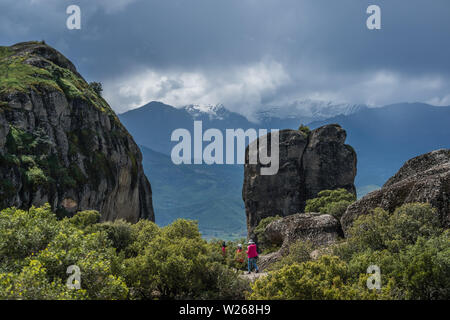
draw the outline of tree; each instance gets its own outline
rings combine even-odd
[[[90,81],[89,86],[97,95],[101,96],[103,91],[102,83],[98,82],[91,82]]]

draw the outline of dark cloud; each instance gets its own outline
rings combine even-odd
[[[178,105],[193,103],[222,103],[237,111],[248,113],[264,104],[287,104],[295,100],[312,99],[359,103],[384,104],[402,101],[422,101],[450,105],[450,18],[450,3],[446,0],[370,0],[341,0],[337,1],[297,0],[150,0],[71,0],[2,0],[0,4],[0,43],[7,44],[30,40],[45,40],[72,59],[87,79],[104,81],[106,95],[116,110],[122,111],[155,99]],[[78,4],[82,11],[82,30],[74,31],[65,29],[66,9],[69,4]],[[365,27],[366,9],[369,4],[378,4],[382,10],[382,30],[370,31]]]

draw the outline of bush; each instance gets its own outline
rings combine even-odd
[[[446,300],[450,299],[450,234],[448,230],[440,235],[427,240],[422,237],[418,238],[417,242],[413,245],[408,246],[406,250],[401,252],[393,274],[394,278],[397,280],[400,293],[397,298],[406,299],[425,299],[429,300],[434,299]]]
[[[318,261],[310,261],[286,266],[279,270],[271,273],[265,278],[259,278],[252,286],[252,292],[249,297],[252,299],[260,299],[265,300],[269,299],[298,300],[361,299],[377,298],[378,294],[370,291],[362,285],[363,281],[356,283],[351,283],[351,276],[347,264],[334,256],[322,256]]]
[[[404,204],[391,214],[381,209],[376,209],[373,214],[360,216],[349,230],[349,238],[333,247],[332,253],[311,261],[310,254],[314,248],[310,243],[300,241],[291,246],[288,255],[274,266],[267,277],[260,278],[249,288],[248,282],[240,277],[234,265],[237,242],[229,242],[226,258],[222,256],[219,241],[207,242],[201,238],[196,221],[178,220],[162,229],[146,219],[133,224],[122,221],[98,223],[100,215],[97,211],[81,211],[71,218],[57,219],[48,205],[38,208],[32,207],[28,211],[11,208],[0,211],[0,299],[229,299],[241,299],[245,297],[253,299],[450,299],[450,231],[441,229],[436,211],[428,204]],[[366,269],[370,265],[378,265],[381,271],[382,289],[377,291],[367,289],[366,282],[369,276]],[[81,273],[81,290],[71,290],[65,285],[68,277],[67,268],[72,265],[79,266]]]
[[[302,240],[298,240],[289,247],[288,254],[284,256],[278,261],[269,267],[270,270],[277,270],[282,268],[285,266],[294,265],[292,264],[305,262],[311,260],[311,253],[314,251],[315,247],[311,242],[306,242]]]
[[[23,259],[29,256],[34,255],[45,248],[58,232],[58,223],[54,214],[52,213],[49,205],[46,205],[41,208],[37,208],[33,207],[28,211],[21,210],[14,208],[5,209],[0,212],[0,264],[4,270],[17,271],[24,263]]]
[[[270,243],[270,241],[266,238],[265,234],[265,230],[268,225],[273,222],[282,218],[279,215],[275,216],[267,217],[261,220],[258,225],[254,230],[255,241],[257,241],[259,248],[260,249],[266,253],[274,252],[274,251],[278,250],[281,244],[276,244]]]
[[[89,86],[97,95],[101,96],[103,91],[103,88],[101,83],[99,82],[91,82],[90,81]]]
[[[19,274],[7,273],[9,274],[0,273],[0,299],[19,300],[27,299],[32,300],[45,300],[74,299],[81,299],[86,297],[85,290],[76,290],[68,291],[65,285],[60,280],[51,282],[48,280],[46,270],[38,260],[32,260]]]
[[[36,166],[31,168],[25,172],[25,176],[28,183],[35,188],[39,186],[44,186],[47,184],[48,180],[47,176],[45,174],[42,169]]]
[[[86,211],[81,211],[77,213],[71,218],[70,217],[70,222],[72,223],[78,227],[83,229],[91,225],[95,224],[99,222],[101,216],[99,212],[94,210],[84,210]]]
[[[332,215],[339,220],[346,210],[348,206],[356,200],[356,196],[343,188],[335,190],[324,190],[318,193],[318,197],[316,198],[307,200],[305,210],[305,212],[316,212],[324,214],[328,214]]]
[[[123,220],[117,220],[113,222],[107,222],[99,224],[93,227],[92,230],[93,231],[97,230],[106,233],[107,237],[111,242],[113,247],[119,252],[121,252],[128,248],[135,240],[131,224]]]
[[[132,224],[122,221],[99,223],[100,214],[96,211],[90,210],[79,212],[71,218],[58,219],[47,204],[42,208],[32,208],[28,211],[12,208],[1,211],[0,216],[0,299],[150,299],[154,298],[175,299],[183,298],[198,299],[242,299],[249,288],[247,282],[239,277],[238,271],[218,262],[208,243],[202,239],[195,221],[178,220],[162,229],[152,222],[145,220]],[[81,290],[71,290],[65,285],[68,278],[67,268],[72,265],[79,266],[81,273]]]
[[[353,274],[363,273],[369,265],[376,265],[380,267],[382,275],[382,285],[389,288],[389,295],[396,299],[449,299],[450,270],[450,258],[449,235],[448,231],[444,232],[440,226],[437,213],[429,204],[411,203],[399,207],[391,214],[380,208],[375,209],[372,214],[360,216],[349,230],[349,237],[345,243],[335,246],[334,253],[347,262]]]
[[[301,124],[298,129],[300,131],[307,137],[310,135],[311,131],[309,127],[305,125]]]
[[[137,239],[148,236],[149,230],[154,236],[143,246],[130,245],[137,251],[137,256],[125,259],[125,278],[130,287],[133,287],[133,297],[138,299],[159,298],[169,299],[196,298],[217,298],[224,294],[229,297],[229,293],[223,293],[218,289],[228,287],[220,286],[219,281],[225,281],[229,284],[238,281],[238,274],[233,275],[234,279],[230,279],[230,274],[225,272],[221,276],[217,274],[218,267],[217,263],[211,259],[209,247],[206,241],[201,238],[196,222],[183,220],[180,219],[156,232],[151,228],[139,228]],[[144,235],[140,235],[143,231]]]
[[[382,250],[386,249],[392,252],[397,252],[409,245],[414,244],[419,237],[429,238],[440,234],[442,231],[436,211],[429,204],[413,203],[411,204],[406,204],[398,208],[391,214],[380,208],[375,209],[373,213],[369,215],[363,215],[358,218],[348,232],[349,236],[349,245],[354,250],[363,251],[367,249],[376,250]]]

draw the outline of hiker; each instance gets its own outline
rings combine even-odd
[[[259,271],[256,262],[258,256],[256,244],[250,239],[248,243],[248,249],[246,253],[247,253],[248,259],[248,274],[250,274],[253,267],[253,265],[256,271],[254,272],[258,273]]]
[[[222,244],[222,254],[225,258],[226,254],[226,245],[225,240]]]
[[[244,258],[243,253],[242,244],[238,244],[238,246],[236,252],[236,261],[241,264],[244,262]]]

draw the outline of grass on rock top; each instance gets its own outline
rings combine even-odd
[[[118,118],[104,99],[100,96],[90,87],[88,83],[68,69],[62,68],[52,62],[39,56],[39,59],[43,60],[45,67],[41,68],[32,65],[27,62],[35,55],[28,54],[17,55],[10,47],[0,47],[0,97],[13,92],[21,92],[28,93],[30,89],[38,93],[50,89],[57,90],[65,94],[68,99],[82,99],[88,102],[103,112],[107,113],[113,117],[115,121],[119,123]],[[6,103],[3,101],[0,105],[1,107]]]

